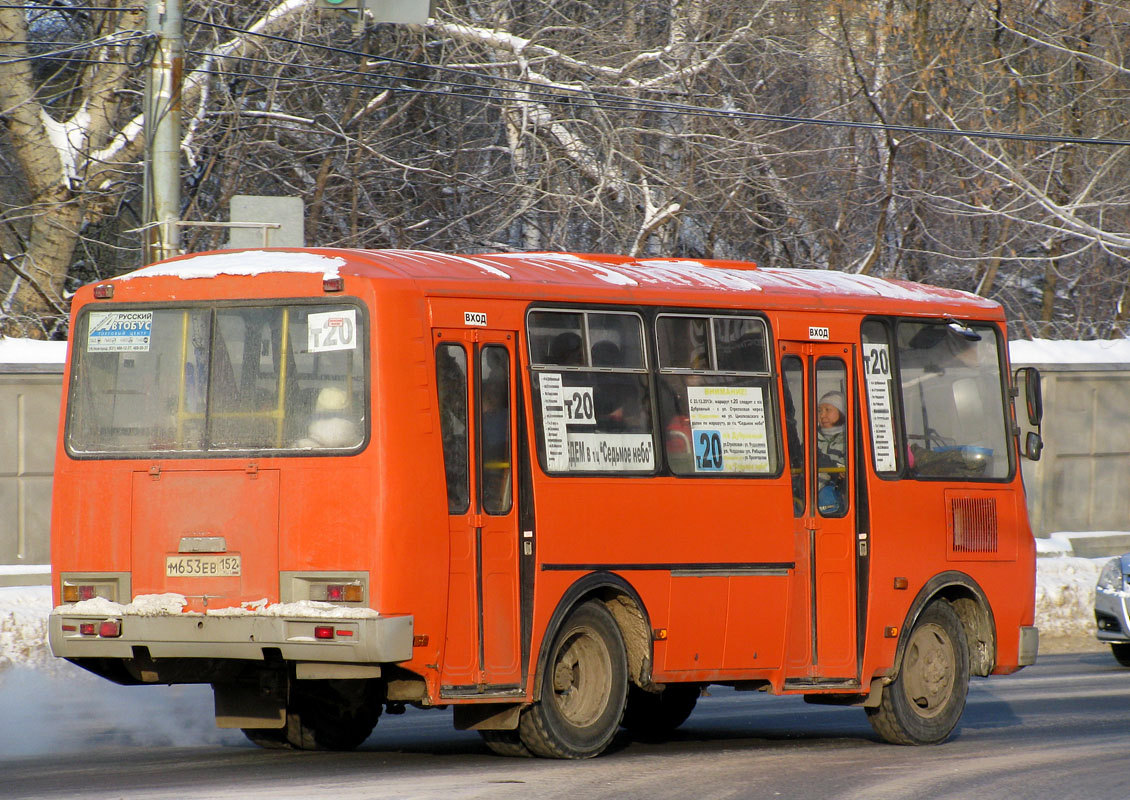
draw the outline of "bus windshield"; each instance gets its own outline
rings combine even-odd
[[[84,312],[76,328],[66,444],[72,455],[209,453],[265,450],[336,451],[359,448],[365,439],[365,355],[362,312],[352,304],[290,304],[102,307]]]
[[[993,326],[917,322],[905,321],[898,325],[899,358],[902,378],[901,392],[909,447],[909,464],[912,474],[921,477],[943,477],[969,479],[1005,479],[1011,474],[1011,451],[1008,443],[1004,399],[1002,391],[1000,348],[996,330]]]

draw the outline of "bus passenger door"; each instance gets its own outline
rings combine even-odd
[[[438,390],[448,496],[450,558],[447,631],[441,675],[442,694],[455,696],[520,689],[522,683],[520,621],[518,508],[514,467],[517,453],[514,333],[480,330],[435,331]]]
[[[781,371],[784,388],[787,442],[797,528],[797,593],[789,638],[789,665],[793,680],[853,680],[857,678],[856,579],[853,471],[853,384],[850,378],[851,349],[849,345],[801,342],[781,342]]]

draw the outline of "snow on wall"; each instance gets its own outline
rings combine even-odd
[[[0,364],[61,364],[65,361],[67,341],[46,341],[0,337]]]
[[[1034,340],[1016,340],[1009,343],[1010,358],[1014,364],[1125,364],[1130,366],[1130,339],[1073,341],[1036,339]]]

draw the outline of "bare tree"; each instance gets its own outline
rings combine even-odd
[[[235,193],[298,195],[307,201],[307,240],[316,244],[468,251],[546,249],[745,259],[765,264],[850,270],[950,285],[999,299],[1027,333],[1112,334],[1126,317],[1130,148],[1086,141],[1127,139],[1130,78],[1120,33],[1130,22],[1130,8],[1099,0],[647,0],[628,4],[597,0],[446,0],[424,26],[371,25],[357,38],[349,14],[314,10],[312,0],[186,1],[184,217],[222,221]],[[0,9],[0,164],[1,323],[8,330],[56,331],[71,282],[101,278],[137,266],[142,132],[138,95],[147,52],[138,0],[117,0],[106,12]],[[191,251],[223,246],[224,232],[193,227],[184,236]]]

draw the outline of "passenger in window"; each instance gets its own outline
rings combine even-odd
[[[821,396],[817,409],[817,451],[818,491],[817,502],[820,513],[826,516],[835,516],[844,510],[844,476],[843,469],[846,465],[845,402],[843,394],[838,391],[830,391]]]
[[[570,330],[556,335],[550,343],[547,360],[549,363],[562,366],[583,366],[584,362],[583,358],[582,341],[580,335]]]
[[[638,383],[634,377],[623,374],[604,375],[594,378],[594,410],[598,430],[610,432],[619,432],[638,429],[642,421],[642,410],[640,406]],[[593,365],[612,367],[622,365],[622,353],[615,343],[601,340],[593,345],[591,355]]]
[[[296,443],[296,447],[304,449],[325,448],[339,448],[353,446],[359,442],[359,426],[348,410],[349,397],[346,391],[338,387],[324,387],[319,391],[306,435]]]
[[[687,374],[682,380],[684,387],[673,393],[671,401],[674,408],[665,428],[665,441],[666,451],[673,470],[679,473],[693,472],[692,428],[689,413],[689,396],[688,387],[705,385],[706,381],[705,376],[698,374]],[[702,371],[709,368],[707,356],[703,348],[692,354],[690,361],[691,368]]]

